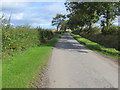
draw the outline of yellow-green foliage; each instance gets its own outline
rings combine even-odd
[[[8,58],[10,56],[15,55],[13,54],[18,53],[27,49],[30,47],[37,46],[44,42],[43,41],[47,42],[46,41],[51,39],[54,35],[52,31],[43,29],[39,29],[38,31],[38,29],[24,28],[19,29],[15,28],[11,29],[5,30],[2,30],[3,49],[2,53],[3,51],[3,59]]]
[[[2,80],[3,85],[1,86],[4,88],[30,88],[32,87],[33,89],[33,82],[38,78],[40,73],[43,69],[43,68],[46,63],[48,59],[51,54],[51,52],[54,46],[61,35],[57,34],[59,35],[56,35],[50,40],[45,44],[40,46],[32,47],[22,53],[18,55],[16,55],[12,58],[11,58],[8,60],[4,60],[3,63],[2,68],[3,72],[2,75],[3,75]]]
[[[4,30],[2,31],[2,35],[3,49],[3,57],[4,59],[4,54],[8,56],[14,54],[12,53],[23,51],[30,47],[37,45],[39,45],[40,44],[38,31],[36,30],[28,30],[24,29],[20,30],[14,29],[12,30]]]

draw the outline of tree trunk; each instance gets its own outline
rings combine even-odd
[[[106,15],[106,25],[108,29],[110,26],[111,19],[110,18],[109,14],[110,14],[109,10],[107,10]]]
[[[64,28],[64,32],[66,32],[66,25]]]
[[[93,26],[93,24],[91,23],[89,24],[88,33],[92,30]]]
[[[106,19],[106,25],[108,29],[110,26],[110,22],[111,20],[107,18]]]
[[[79,33],[82,32],[83,28],[83,27],[82,25],[79,31]]]
[[[59,24],[57,27],[57,32],[59,28]]]

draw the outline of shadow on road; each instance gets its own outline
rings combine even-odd
[[[67,34],[65,34],[65,36],[64,34],[58,42],[56,46],[56,48],[66,50],[66,49],[71,50],[72,50],[83,53],[88,53],[86,50],[88,49],[82,45],[79,44],[71,35]]]

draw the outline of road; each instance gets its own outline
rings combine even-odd
[[[111,60],[105,57],[90,50],[85,47],[77,42],[70,34],[66,34],[62,36],[62,37],[58,42],[56,46],[53,50],[52,54],[51,59],[49,62],[48,69],[48,76],[49,80],[48,84],[48,88],[118,88],[118,64],[117,64]]]

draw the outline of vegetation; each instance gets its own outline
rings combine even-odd
[[[120,34],[120,27],[116,26],[113,25],[112,21],[120,15],[120,2],[87,2],[75,2],[67,1],[65,4],[66,10],[70,13],[66,15],[61,15],[67,17],[62,19],[63,22],[59,23],[59,25],[62,29],[62,26],[66,28],[64,29],[71,29],[71,30],[74,34],[78,34],[90,40],[98,43],[108,48],[114,48],[118,50],[120,50],[120,42],[119,38]],[[101,22],[99,27],[95,27],[95,25],[97,22]],[[61,18],[56,16],[56,22],[59,22],[58,18]]]
[[[113,25],[112,21],[120,15],[120,2],[90,2],[92,3],[86,2],[72,2],[68,1],[65,3],[66,9],[69,13],[68,15],[64,15],[68,18],[66,21],[68,23],[64,24],[66,25],[66,28],[71,29],[71,30],[74,34],[78,34],[90,40],[98,43],[106,47],[110,48],[114,48],[118,50],[120,50],[119,44],[120,46],[120,40],[118,39],[120,35],[120,27],[116,26]],[[99,27],[101,28],[95,27],[95,25],[98,21],[101,22]]]
[[[60,34],[59,33],[55,33],[50,30],[43,29],[39,28],[31,28],[30,25],[26,25],[14,27],[10,24],[6,18],[3,17],[1,18],[2,22],[0,25],[2,26],[2,32],[3,48],[2,52],[3,54],[2,59],[3,63],[2,68],[2,78],[3,88],[23,88],[34,87],[32,83],[33,83],[34,80],[36,80],[40,72],[43,68],[47,61],[49,57],[53,47],[57,41],[60,36]],[[1,71],[1,66],[0,69]]]
[[[36,30],[28,30],[24,29],[18,30],[19,29],[5,30],[3,29],[2,33],[3,47],[3,52],[2,50],[3,54],[3,59],[10,57],[8,56],[13,56],[14,54],[25,50],[33,46],[41,45],[40,44],[38,31]]]
[[[107,29],[106,32],[107,34],[106,35],[102,34],[101,29],[97,27],[94,27],[88,34],[88,28],[84,28],[82,32],[77,31],[79,30],[73,31],[74,34],[78,34],[82,36],[83,37],[95,42],[100,44],[108,48],[114,48],[118,50],[120,50],[120,46],[119,48],[120,42],[119,42],[120,28],[119,30],[120,27],[116,26],[111,26],[108,31]]]
[[[69,1],[65,3],[66,9],[66,10],[70,12],[71,13],[67,15],[69,19],[68,24],[69,27],[72,31],[78,28],[79,28],[79,29],[81,32],[84,27],[88,27],[89,32],[92,28],[93,28],[94,24],[100,20],[101,22],[102,32],[103,30],[102,34],[103,32],[104,34],[104,30],[108,29],[106,30],[109,30],[109,28],[112,24],[112,22],[119,14],[120,16],[120,2],[90,2],[92,3],[86,2],[69,2]],[[107,28],[105,29],[103,28]]]
[[[59,28],[65,24],[65,20],[64,19],[66,18],[65,15],[59,14],[57,14],[56,17],[53,18],[52,23],[53,26],[57,26],[57,32]]]
[[[84,45],[90,49],[93,50],[97,51],[104,54],[112,56],[117,59],[120,59],[120,51],[117,50],[112,48],[106,48],[103,46],[97,43],[91,41],[82,37],[79,35],[71,34],[78,42]]]
[[[28,29],[24,28],[20,29],[14,28],[15,29],[5,30],[3,29],[2,33],[3,32],[2,36],[3,44],[3,59],[9,57],[9,56],[13,56],[14,54],[25,50],[31,47],[40,45],[41,44],[46,42],[46,41],[51,39],[51,37],[52,39],[54,35],[52,31],[45,30],[39,29],[40,30],[34,29],[30,29],[30,28]]]
[[[39,36],[40,40],[40,42],[43,43],[47,42],[49,40],[54,37],[54,33],[50,30],[43,30],[39,29],[38,31],[39,31],[40,38]]]
[[[52,49],[59,37],[59,35],[63,33],[63,31],[66,31],[66,29],[71,29],[71,30],[74,34],[71,35],[82,44],[93,50],[97,51],[104,54],[114,56],[112,57],[119,58],[120,60],[120,52],[117,50],[120,50],[120,40],[118,40],[118,39],[120,35],[120,27],[112,25],[112,21],[118,16],[120,15],[120,2],[90,2],[92,3],[86,2],[72,2],[68,1],[65,3],[66,9],[69,13],[68,15],[57,14],[53,19],[52,21],[52,25],[57,27],[57,32],[53,32],[54,31],[38,28],[31,28],[31,26],[30,25],[26,25],[14,27],[14,26],[10,24],[11,16],[7,19],[4,16],[0,17],[0,27],[2,27],[2,31],[3,49],[2,51],[3,55],[3,88],[20,88],[33,87],[32,85],[32,81],[34,81],[38,75],[39,71],[43,68],[47,60],[48,59]],[[96,27],[94,27],[95,25],[98,21],[102,21],[101,22],[100,28]],[[58,32],[59,28],[62,32]],[[76,34],[80,34],[78,35],[74,35]]]
[[[34,87],[32,83],[33,83],[34,80],[36,80],[40,72],[44,66],[47,61],[49,57],[53,47],[57,41],[60,35],[56,35],[53,39],[49,40],[45,45],[33,47],[26,50],[26,51],[19,55],[17,55],[13,57],[8,60],[5,60],[3,63],[3,88],[27,88]]]

